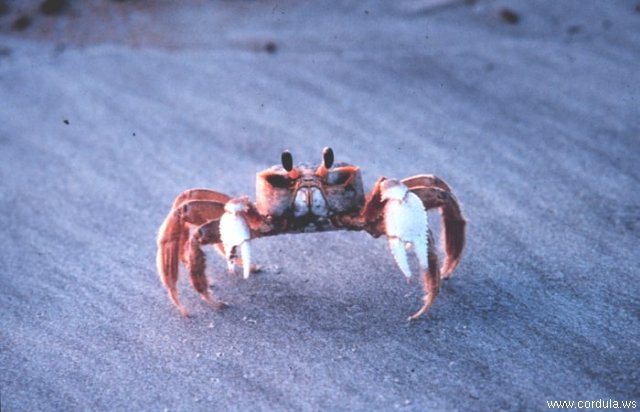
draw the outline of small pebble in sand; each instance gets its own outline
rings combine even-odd
[[[53,15],[57,15],[63,12],[67,5],[66,0],[44,0],[40,6],[40,10],[43,14],[52,16]]]
[[[520,20],[520,16],[517,13],[510,9],[506,8],[501,8],[499,11],[499,15],[502,19],[504,21],[510,24],[518,24]]]
[[[272,41],[268,41],[265,45],[265,51],[271,54],[275,53],[277,50],[277,45]]]
[[[5,1],[0,0],[0,16],[2,16],[9,13],[9,8]]]
[[[578,25],[572,25],[567,28],[567,33],[571,34],[575,34],[579,33],[582,29],[582,26]]]
[[[27,28],[31,25],[32,21],[31,17],[27,15],[22,15],[16,19],[12,24],[12,29],[17,31],[21,31],[26,29]]]

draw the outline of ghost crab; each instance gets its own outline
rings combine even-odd
[[[211,295],[205,271],[205,257],[201,246],[212,244],[227,261],[230,273],[238,265],[242,266],[244,277],[248,279],[252,270],[250,241],[257,238],[282,234],[337,230],[364,230],[375,238],[384,235],[388,238],[391,251],[399,268],[409,280],[412,276],[405,250],[412,246],[418,261],[425,293],[423,305],[408,319],[417,319],[430,308],[439,292],[441,278],[449,277],[459,263],[465,240],[465,222],[456,198],[447,183],[434,175],[419,175],[400,180],[380,177],[366,199],[358,166],[343,163],[335,163],[332,148],[324,148],[320,165],[294,164],[291,152],[283,151],[281,158],[281,164],[257,173],[256,204],[251,203],[246,196],[235,198],[207,189],[191,189],[179,194],[158,233],[157,267],[162,281],[167,289],[171,300],[183,316],[187,316],[187,310],[179,301],[176,287],[180,261],[184,263],[190,275],[191,283],[203,300],[218,309],[227,305]],[[432,233],[428,226],[426,210],[439,207],[442,218],[442,242],[446,257],[441,273]]]

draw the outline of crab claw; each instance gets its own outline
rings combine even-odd
[[[248,209],[248,199],[243,197],[230,200],[226,203],[224,208],[225,212],[220,219],[220,235],[224,249],[230,273],[234,270],[237,250],[239,248],[241,253],[243,264],[243,275],[245,279],[249,278],[251,270],[251,253],[250,246],[251,232],[245,216],[244,216]]]
[[[439,290],[439,270],[435,251],[429,241],[427,214],[420,198],[409,190],[404,184],[397,180],[391,179],[386,179],[380,183],[381,200],[385,202],[384,211],[384,219],[385,233],[388,239],[391,251],[398,266],[409,281],[412,275],[406,252],[407,248],[412,247],[418,261],[425,291],[424,305],[409,319],[416,319],[430,308]]]
[[[422,269],[428,267],[427,252],[427,233],[428,229],[427,216],[421,200],[399,181],[391,179],[386,179],[381,184],[381,199],[386,202],[384,212],[385,233],[389,240],[390,248],[399,267],[407,278],[412,277],[407,258],[406,247],[412,245]]]

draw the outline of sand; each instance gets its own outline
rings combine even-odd
[[[300,4],[292,2],[97,2],[71,2],[58,16],[42,16],[35,2],[7,2],[10,10],[0,18],[0,399],[1,410],[544,410],[550,400],[640,400],[639,178],[640,132],[640,14],[634,1],[599,2],[455,1],[347,2]],[[247,281],[226,273],[224,260],[208,249],[208,274],[214,282],[213,292],[232,306],[218,313],[203,304],[182,273],[178,291],[193,316],[183,320],[167,298],[155,269],[155,236],[176,194],[190,187],[209,187],[233,196],[254,195],[255,173],[278,162],[282,149],[290,149],[296,161],[320,161],[322,147],[333,146],[337,160],[360,165],[367,191],[378,176],[401,178],[420,173],[435,173],[453,186],[468,220],[468,245],[456,275],[445,284],[432,310],[416,323],[405,318],[420,306],[420,284],[406,284],[384,241],[361,233],[336,232],[273,237],[254,241],[254,258],[264,269]],[[23,31],[10,28],[22,14],[33,20]],[[429,221],[437,228],[439,215],[432,213]]]

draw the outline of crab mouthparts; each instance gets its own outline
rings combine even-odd
[[[312,187],[302,187],[297,191],[295,195],[293,208],[294,216],[298,218],[310,215],[316,217],[328,217],[328,207],[327,202],[323,194],[319,188],[311,186]]]

